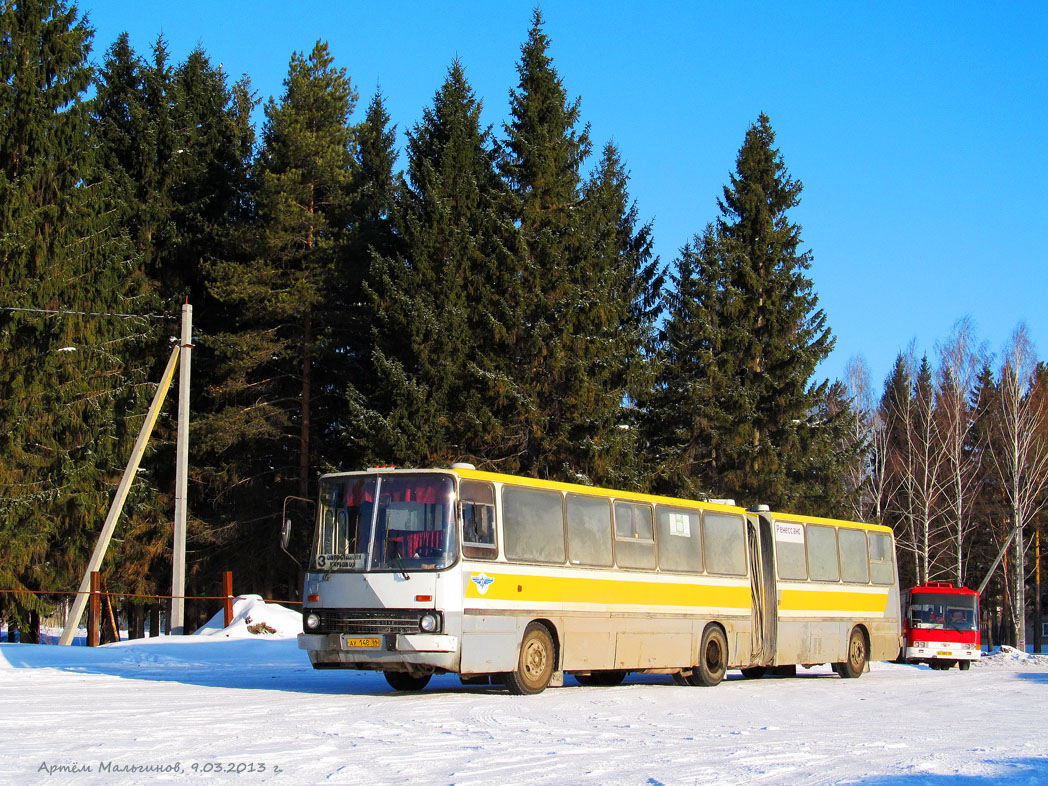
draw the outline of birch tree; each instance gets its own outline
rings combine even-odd
[[[852,400],[851,435],[854,441],[861,449],[857,457],[848,464],[847,487],[853,494],[853,518],[862,521],[881,521],[889,487],[886,469],[887,439],[886,421],[882,410],[874,401],[868,365],[863,357],[857,356],[850,359],[845,369],[846,382],[848,393]]]
[[[985,350],[975,340],[970,319],[966,317],[956,323],[950,336],[939,348],[939,365],[937,377],[936,404],[939,437],[943,462],[942,481],[942,510],[954,551],[953,570],[956,584],[963,585],[966,554],[965,545],[974,526],[971,513],[978,475],[978,461],[972,449],[975,427],[979,414],[974,399],[980,369],[985,361]]]
[[[935,409],[935,395],[931,365],[925,355],[922,360],[914,382],[913,393],[913,429],[911,440],[914,461],[911,466],[914,473],[912,488],[914,492],[914,519],[920,563],[923,567],[922,583],[934,578],[941,569],[937,564],[941,550],[937,548],[941,525],[939,501],[944,467],[943,456],[939,449],[940,438]]]
[[[1043,426],[1048,414],[1048,393],[1038,381],[1037,366],[1034,350],[1025,324],[1020,324],[1012,335],[1005,349],[999,374],[998,396],[990,416],[997,449],[991,452],[991,461],[1006,500],[1010,529],[1014,534],[1010,600],[1016,647],[1025,652],[1026,637],[1025,622],[1025,529],[1045,506],[1048,487],[1048,433]]]

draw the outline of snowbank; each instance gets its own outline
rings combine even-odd
[[[224,611],[219,612],[193,634],[197,636],[215,636],[227,638],[251,638],[255,637],[276,638],[293,638],[303,631],[301,613],[276,604],[266,604],[259,595],[247,595],[235,599],[233,610],[233,620],[229,626],[224,626]]]
[[[1013,670],[1027,670],[1048,671],[1048,655],[1044,654],[1023,653],[1012,647],[1005,645],[990,655],[984,655],[980,660],[973,663],[973,667]]]

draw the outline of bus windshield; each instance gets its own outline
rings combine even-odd
[[[400,571],[437,570],[450,566],[458,556],[454,522],[454,483],[450,476],[433,474],[417,475],[391,475],[330,477],[321,479],[319,515],[316,541],[313,552],[313,565],[317,570],[372,571]]]
[[[969,631],[977,631],[979,625],[976,596],[968,595],[929,593],[913,593],[910,600],[909,618],[911,628],[918,629]]]

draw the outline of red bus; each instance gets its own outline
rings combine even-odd
[[[974,590],[964,587],[954,587],[950,582],[929,582],[909,589],[904,598],[904,642],[903,661],[909,663],[927,663],[932,669],[947,670],[956,663],[961,670],[967,670],[973,661],[980,658],[979,596]]]

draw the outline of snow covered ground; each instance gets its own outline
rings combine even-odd
[[[251,598],[237,602],[237,618],[228,630],[214,622],[197,635],[133,641],[96,648],[0,644],[0,783],[5,784],[406,784],[860,784],[864,786],[977,786],[1048,783],[1048,657],[1006,652],[991,656],[967,672],[878,663],[858,680],[840,680],[826,667],[800,671],[798,677],[744,681],[736,672],[714,689],[677,687],[669,677],[636,675],[617,688],[583,688],[573,681],[533,697],[513,697],[494,687],[463,687],[453,674],[436,678],[419,694],[393,693],[379,673],[314,671],[295,643],[299,614]]]

